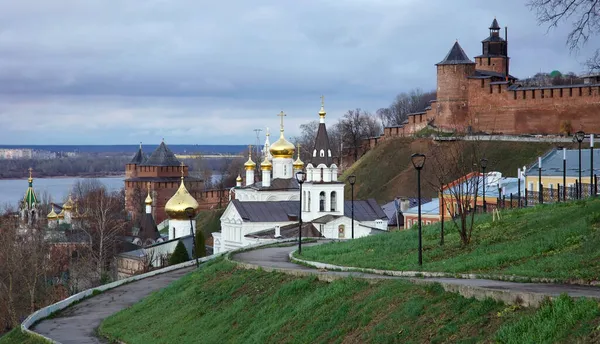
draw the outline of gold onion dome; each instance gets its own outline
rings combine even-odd
[[[265,155],[265,157],[263,161],[260,166],[261,166],[261,170],[265,171],[268,170],[272,170],[272,164],[268,159]]]
[[[51,210],[49,214],[47,215],[47,219],[51,219],[51,220],[59,218],[58,217],[58,216],[54,210],[54,206],[52,204],[51,206]]]
[[[73,208],[73,201],[71,197],[71,194],[69,194],[69,196],[68,200],[64,203],[63,208],[65,210],[72,210]]]
[[[248,170],[254,170],[256,166],[256,163],[252,160],[251,153],[252,146],[249,146],[249,155],[248,160],[244,165],[245,169]]]
[[[148,191],[147,196],[145,200],[145,204],[147,205],[151,205],[153,201],[150,195],[150,184],[148,181],[147,187]]]
[[[165,211],[170,219],[179,220],[183,220],[190,219],[185,209],[192,208],[195,214],[199,207],[199,205],[195,198],[190,194],[185,186],[183,177],[181,177],[181,182],[180,186],[176,192],[167,202],[165,206]]]
[[[236,182],[242,182],[242,179],[240,175],[238,173],[238,177],[236,178]]]
[[[273,158],[292,158],[294,153],[295,149],[294,145],[285,139],[284,134],[284,130],[283,117],[287,115],[281,111],[277,116],[281,116],[280,133],[280,138],[274,143],[270,147],[270,152]]]
[[[304,167],[304,163],[301,161],[300,156],[300,145],[298,145],[297,155],[297,159],[293,162],[293,168],[296,169],[301,169]]]
[[[60,219],[63,219],[65,216],[64,211],[64,207],[62,211],[61,209],[61,212],[56,216]]]

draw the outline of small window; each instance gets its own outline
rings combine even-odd
[[[323,149],[321,149],[319,153],[320,157],[325,157],[325,153]]]
[[[544,90],[542,88],[541,93],[541,98],[543,99],[545,96]]]
[[[325,193],[326,192],[322,191],[319,196],[319,211],[321,211],[321,212],[325,211],[325,206],[326,198]]]
[[[522,92],[522,99],[526,99],[526,92],[524,89]]]
[[[330,208],[332,212],[336,212],[337,196],[335,191],[332,191],[330,197],[330,201],[331,203]]]
[[[550,88],[550,98],[553,98],[553,93],[554,93],[552,88],[551,90]]]
[[[559,97],[563,97],[563,89],[561,88],[559,92]]]
[[[579,86],[578,91],[579,96],[582,96],[582,87],[580,87]]]
[[[573,95],[573,89],[571,88],[569,88],[569,96],[572,97]]]
[[[516,100],[517,98],[517,93],[515,90],[513,93],[513,99]]]
[[[532,99],[535,99],[535,90],[532,90]]]
[[[313,157],[316,157],[317,152],[316,148],[313,152]]]
[[[491,58],[489,57],[488,56],[487,61],[488,66],[491,65]]]

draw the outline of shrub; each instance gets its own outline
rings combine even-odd
[[[203,231],[201,229],[197,229],[195,235],[195,256],[199,258],[204,257],[206,256],[206,252],[205,239]]]
[[[169,261],[169,265],[173,265],[185,262],[189,260],[189,255],[186,248],[183,243],[182,241],[179,241],[172,255],[170,256]]]

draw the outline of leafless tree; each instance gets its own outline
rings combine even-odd
[[[567,44],[572,51],[576,50],[587,43],[589,38],[600,33],[600,0],[529,0],[527,4],[530,9],[536,12],[537,19],[539,24],[548,25],[548,28],[557,27],[561,21],[571,21],[572,28],[567,38]],[[586,64],[591,71],[600,70],[600,49],[598,49],[592,57],[588,60]]]
[[[479,189],[482,185],[483,179],[479,173],[480,163],[485,153],[481,142],[475,141],[460,141],[445,143],[433,147],[428,168],[431,172],[431,177],[428,181],[433,188],[439,188],[443,184],[443,193],[441,197],[446,196],[444,203],[444,209],[439,210],[449,213],[452,221],[460,236],[462,244],[466,246],[470,243],[474,225],[474,217],[479,195]]]
[[[364,139],[380,136],[382,131],[382,127],[377,118],[367,111],[358,108],[354,110],[348,110],[344,116],[340,120],[338,124],[341,138],[342,136],[344,147],[350,147],[353,151],[353,155],[355,162],[358,158],[358,152]]]
[[[392,126],[401,125],[404,121],[408,119],[408,114],[423,111],[428,106],[431,101],[436,99],[436,91],[423,92],[421,89],[417,88],[407,92],[405,92],[398,94],[390,106],[386,108],[381,108],[377,110],[377,114],[385,126]]]

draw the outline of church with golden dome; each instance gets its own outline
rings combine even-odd
[[[355,229],[354,237],[361,237],[387,230],[387,218],[380,206],[373,200],[354,200],[355,214],[353,227],[350,207],[344,199],[344,181],[338,181],[338,168],[333,160],[330,144],[325,123],[326,113],[322,96],[319,117],[319,126],[314,144],[311,150],[311,160],[306,166],[300,158],[299,149],[285,138],[284,119],[287,115],[283,111],[278,114],[280,118],[280,134],[278,140],[270,145],[268,129],[263,152],[263,161],[253,161],[251,146],[248,153],[248,159],[244,165],[245,173],[245,181],[239,176],[233,189],[234,196],[221,217],[221,232],[212,233],[215,253],[226,251],[261,242],[297,237],[300,211],[304,222],[301,229],[303,237],[348,238],[350,227]],[[301,198],[298,172],[304,172]],[[258,166],[260,170],[260,179],[255,174]]]

